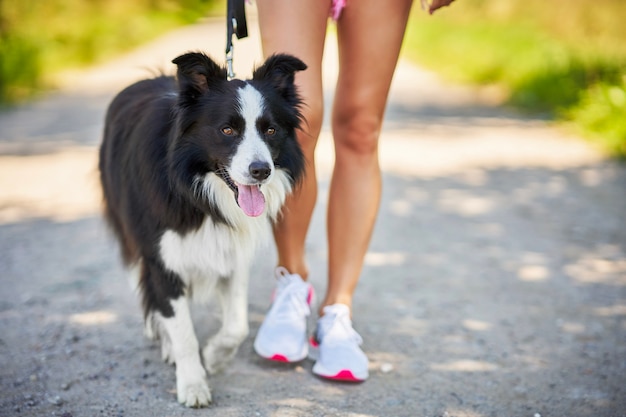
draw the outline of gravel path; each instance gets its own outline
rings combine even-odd
[[[90,70],[64,75],[62,89],[32,104],[0,114],[0,416],[229,416],[618,417],[626,415],[626,167],[606,160],[580,139],[569,137],[542,121],[524,118],[497,106],[491,93],[445,85],[433,75],[402,61],[395,79],[381,146],[381,160],[384,171],[384,199],[354,306],[355,325],[364,338],[371,365],[371,380],[358,385],[328,383],[312,376],[308,360],[298,365],[267,364],[253,354],[252,341],[268,305],[273,283],[273,248],[260,253],[253,267],[249,301],[251,334],[226,372],[211,378],[215,406],[204,410],[188,410],[176,403],[174,369],[161,362],[158,347],[143,337],[140,308],[118,260],[118,252],[99,215],[99,192],[96,177],[96,152],[106,105],[116,90],[148,73],[145,68],[169,70],[169,61],[182,52],[201,48],[221,60],[224,37],[221,19],[177,30],[115,61]],[[323,293],[326,254],[324,209],[333,149],[326,127],[319,146],[320,196],[308,242],[314,287]],[[235,44],[236,72],[245,77],[260,58],[257,29],[251,14],[251,37]],[[194,311],[198,333],[202,341],[218,327],[214,308],[198,306]],[[326,64],[328,87],[337,68],[331,43]]]

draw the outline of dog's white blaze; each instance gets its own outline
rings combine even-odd
[[[255,88],[248,84],[246,86],[238,90],[239,111],[243,118],[245,123],[245,130],[243,133],[243,138],[231,162],[230,170],[230,174],[234,181],[243,184],[252,184],[257,182],[250,177],[249,170],[250,164],[255,161],[267,162],[271,168],[273,174],[274,168],[270,151],[266,143],[262,140],[256,127],[256,122],[263,113],[264,109],[264,98]]]

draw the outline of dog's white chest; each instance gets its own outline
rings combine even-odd
[[[214,222],[211,218],[207,217],[200,228],[182,235],[170,229],[164,233],[160,241],[161,256],[166,268],[178,274],[187,284],[198,274],[207,278],[211,276],[217,278],[230,277],[238,266],[249,264],[255,244],[249,241],[252,236],[247,236],[223,224]]]

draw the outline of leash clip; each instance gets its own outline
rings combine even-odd
[[[227,33],[226,52],[227,76],[229,80],[235,77],[233,62],[234,55],[233,50],[233,45],[232,38],[234,34],[239,39],[240,39],[248,36],[247,29],[247,25],[245,13],[245,0],[227,0]]]
[[[227,73],[227,78],[231,80],[237,75],[234,73],[233,60],[233,50],[232,45],[230,49],[230,50],[226,52]]]

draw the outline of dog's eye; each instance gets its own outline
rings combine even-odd
[[[265,134],[269,136],[271,136],[275,135],[276,131],[276,129],[272,127],[270,127],[266,129]]]
[[[222,133],[227,136],[233,136],[234,134],[235,133],[233,128],[229,126],[226,126],[221,129],[221,131]]]

